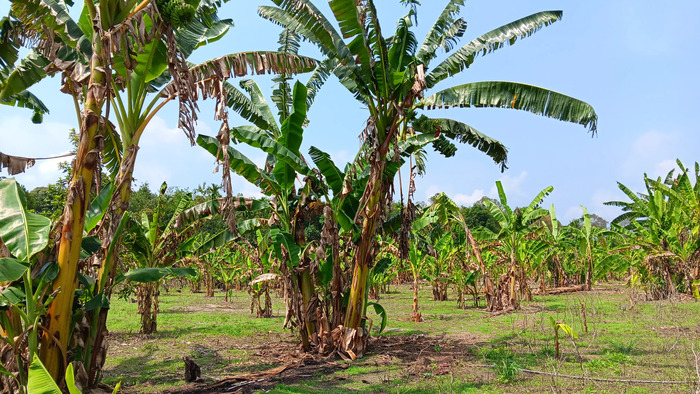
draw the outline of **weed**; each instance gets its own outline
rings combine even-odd
[[[588,369],[594,371],[609,370],[613,370],[619,371],[620,367],[623,367],[627,364],[633,364],[633,360],[627,355],[622,353],[616,352],[607,352],[603,358],[598,359],[594,359],[587,361],[585,365]]]
[[[607,359],[592,359],[587,361],[585,365],[589,370],[593,371],[597,371],[610,369],[614,367],[614,363]]]
[[[500,346],[496,348],[482,348],[478,349],[479,355],[485,360],[493,362],[501,361],[505,359],[513,359],[514,355],[513,351],[508,348],[503,346]]]
[[[495,370],[497,377],[498,375],[497,381],[503,383],[507,383],[512,381],[519,375],[520,371],[520,366],[511,358],[504,358],[499,362],[495,364]]]
[[[544,346],[540,349],[539,354],[543,357],[554,357],[555,355],[555,349],[549,344],[547,343],[543,345]]]
[[[629,355],[633,353],[635,347],[636,341],[633,339],[626,340],[610,340],[610,348],[611,352],[616,353],[624,354],[625,355]]]
[[[498,382],[505,383],[512,381],[520,373],[520,367],[514,360],[515,354],[511,349],[502,346],[495,348],[482,348],[477,351],[486,361],[494,362],[494,367]]]
[[[633,362],[629,355],[621,353],[615,352],[609,352],[611,353],[607,353],[606,358],[612,362],[619,365],[620,364],[624,364],[631,363]]]

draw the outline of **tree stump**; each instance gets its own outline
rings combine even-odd
[[[201,370],[199,366],[193,360],[188,357],[183,358],[185,365],[185,382],[193,382],[197,380],[201,375]]]

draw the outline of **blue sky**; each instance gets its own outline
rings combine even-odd
[[[417,180],[416,200],[424,200],[442,190],[460,204],[469,205],[483,196],[495,197],[495,181],[502,180],[511,205],[526,205],[544,186],[555,186],[544,205],[555,204],[559,218],[565,222],[581,216],[581,205],[609,220],[618,215],[617,209],[604,206],[602,202],[625,198],[617,187],[617,181],[642,192],[644,172],[654,176],[665,175],[679,157],[688,167],[698,160],[700,111],[695,108],[700,85],[697,74],[700,46],[694,35],[700,1],[651,2],[629,1],[539,1],[503,0],[499,2],[467,2],[460,15],[469,23],[462,44],[492,29],[538,11],[563,9],[564,19],[515,44],[478,59],[468,70],[439,84],[433,92],[462,83],[486,80],[507,80],[542,86],[589,102],[599,115],[598,135],[592,138],[582,126],[561,122],[520,111],[497,109],[453,109],[428,112],[428,116],[451,117],[503,142],[509,149],[509,169],[502,174],[489,158],[468,146],[460,146],[456,156],[449,159],[430,153],[427,174]],[[220,183],[220,174],[211,173],[215,168],[213,157],[198,147],[191,147],[183,133],[178,129],[175,103],[159,113],[145,133],[135,171],[136,183],[148,182],[154,190],[164,179],[171,186],[193,188],[202,183]],[[32,90],[45,100],[51,111],[42,125],[32,125],[27,111],[0,106],[0,151],[13,155],[44,156],[69,152],[68,130],[77,124],[69,97],[58,92],[59,78],[52,78]],[[331,77],[309,112],[303,152],[313,145],[330,153],[339,166],[352,159],[359,145],[358,137],[368,113]],[[232,0],[219,12],[221,17],[234,19],[235,26],[224,39],[194,54],[191,61],[198,62],[223,54],[251,50],[276,50],[280,28],[257,16],[257,6],[272,2]],[[54,181],[59,175],[55,161],[44,161],[16,178],[30,189]],[[447,0],[424,0],[415,34],[421,42]],[[406,9],[393,0],[377,0],[382,25],[387,36]],[[202,103],[198,131],[212,136],[219,129],[213,120],[213,102]],[[253,196],[258,190],[240,178],[234,179],[234,191]],[[270,76],[255,78],[267,94],[271,93]],[[265,156],[253,150],[241,148],[253,160],[261,164]],[[318,52],[309,43],[302,45],[301,53],[318,57]],[[327,3],[317,0],[316,4],[331,18]],[[231,125],[244,124],[240,118],[232,117]],[[7,13],[8,3],[2,2],[0,12]]]

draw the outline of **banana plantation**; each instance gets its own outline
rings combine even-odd
[[[493,180],[494,194],[464,207],[442,192],[420,202],[417,180],[430,172],[428,158],[453,158],[459,148],[487,157],[502,172],[507,170],[509,150],[501,142],[460,121],[432,115],[460,108],[508,108],[578,126],[581,140],[598,133],[598,115],[589,103],[546,88],[506,80],[449,84],[492,53],[514,46],[563,18],[562,11],[540,11],[466,40],[467,22],[460,14],[464,0],[448,0],[421,38],[415,34],[422,8],[417,0],[396,1],[404,15],[397,21],[379,23],[378,0],[357,0],[273,0],[258,6],[258,14],[279,37],[276,50],[222,53],[201,62],[203,47],[228,38],[234,22],[220,11],[226,0],[12,0],[0,27],[0,103],[18,108],[40,124],[54,95],[74,106],[73,152],[59,182],[30,192],[13,175],[34,171],[33,159],[0,152],[0,167],[11,175],[0,180],[0,393],[203,392],[432,392],[609,391],[692,392],[700,387],[700,323],[696,300],[700,300],[700,165],[676,161],[674,169],[661,178],[641,174],[644,190],[618,184],[621,200],[605,202],[619,214],[609,224],[582,205],[568,225],[559,221],[551,197],[557,185],[549,186],[516,205],[502,182]],[[176,107],[177,124],[192,145],[192,155],[208,155],[221,176],[221,184],[188,189],[163,182],[157,190],[133,180],[147,126],[168,107]],[[314,140],[301,148],[314,126],[311,108],[332,80],[364,110],[364,118],[332,131],[359,137],[358,149],[345,161]],[[659,358],[668,368],[643,364],[652,348],[666,349]],[[197,126],[199,117],[214,118],[220,128],[209,135]],[[234,179],[242,179],[259,193],[247,197],[234,187]],[[55,92],[44,88],[46,79],[60,82]],[[468,172],[456,175],[458,183],[470,183]],[[619,341],[630,334],[640,343]],[[213,101],[213,114],[202,102]]]

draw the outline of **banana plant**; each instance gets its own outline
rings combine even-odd
[[[426,261],[432,258],[432,256],[427,255],[419,249],[415,243],[411,243],[409,251],[409,256],[408,261],[413,279],[413,292],[412,319],[415,323],[423,321],[422,315],[419,311],[418,298],[419,283],[418,282],[424,269],[424,265]]]
[[[222,283],[224,287],[225,301],[228,302],[230,294],[233,288],[233,283],[237,276],[236,268],[233,264],[237,259],[237,253],[233,251],[221,248],[222,252],[221,258],[214,261],[215,275],[214,275],[217,280]]]
[[[519,287],[521,294],[528,294],[527,273],[522,257],[527,237],[536,230],[535,221],[549,213],[540,207],[542,200],[554,190],[552,186],[547,187],[538,193],[528,206],[514,209],[510,207],[501,182],[497,180],[496,185],[498,191],[500,206],[490,200],[485,201],[486,206],[499,225],[500,230],[497,234],[487,229],[483,229],[482,233],[490,235],[494,243],[494,247],[500,255],[503,263],[508,267],[506,282],[499,284],[498,295],[507,294],[507,302],[500,306],[505,309],[518,309],[519,303],[515,288]]]
[[[576,339],[578,336],[577,332],[569,325],[562,322],[558,322],[551,316],[549,316],[550,322],[555,334],[555,358],[558,359],[560,358],[560,349],[559,334],[559,330],[563,331],[572,338]]]
[[[177,97],[180,104],[180,124],[193,142],[197,89],[201,90],[203,96],[225,101],[224,93],[217,88],[227,77],[245,75],[251,67],[257,74],[269,71],[292,73],[314,67],[312,59],[265,52],[253,52],[219,57],[190,69],[185,60],[194,49],[204,44],[221,38],[231,25],[230,20],[218,20],[214,13],[220,2],[200,1],[183,2],[144,0],[90,0],[83,2],[83,11],[78,22],[71,19],[67,3],[50,0],[14,0],[12,4],[12,14],[21,25],[24,41],[38,44],[4,81],[0,101],[11,100],[48,74],[62,72],[66,77],[61,90],[71,95],[75,105],[81,131],[69,195],[74,196],[66,206],[67,220],[60,246],[58,263],[64,268],[53,287],[73,290],[86,206],[101,145],[103,140],[114,169],[124,170],[117,184],[114,202],[117,216],[107,227],[116,228],[128,200],[128,191],[138,138],[148,122],[165,103]],[[70,311],[73,291],[62,291],[52,306],[50,332],[43,338],[42,357],[53,377],[57,377],[62,349],[67,347]],[[102,113],[104,103],[112,102],[122,138],[118,140],[115,129]],[[162,76],[166,68],[173,80],[160,95],[149,101],[145,98],[148,90],[169,81]],[[114,278],[114,267],[101,267],[110,274],[110,283]],[[56,346],[50,339],[50,334],[60,338],[61,346]],[[123,89],[127,92],[124,101],[118,92]],[[105,241],[104,251],[109,250],[110,239]],[[115,153],[118,145],[123,145],[121,154]]]
[[[561,286],[566,280],[566,274],[562,265],[562,257],[564,249],[568,247],[566,234],[556,217],[555,205],[551,203],[549,213],[549,226],[544,225],[544,232],[542,237],[550,246],[550,250],[548,262],[549,263],[548,270],[551,274],[553,278],[553,285],[557,287]],[[546,290],[543,286],[540,290],[543,295]],[[544,286],[544,281],[541,285]]]
[[[47,75],[44,69],[50,69],[54,72],[63,72],[67,77],[64,89],[86,90],[82,106],[75,100],[80,128],[80,135],[77,154],[73,166],[72,179],[68,189],[69,198],[65,208],[57,262],[62,269],[53,284],[54,291],[61,289],[49,309],[46,329],[43,336],[40,357],[54,379],[58,379],[66,365],[63,361],[70,337],[71,312],[86,211],[99,154],[99,128],[102,110],[108,94],[107,83],[111,73],[109,60],[113,48],[133,47],[129,39],[124,39],[118,46],[103,45],[106,41],[103,35],[113,27],[125,21],[128,15],[121,12],[128,2],[120,0],[107,0],[97,5],[91,0],[85,1],[87,26],[89,31],[87,36],[69,15],[66,4],[58,1],[11,1],[11,13],[21,23],[21,36],[36,45],[16,69],[17,73],[10,74],[5,81],[0,100],[24,91],[33,84]],[[129,31],[124,37],[132,35]],[[84,59],[85,63],[75,59]]]
[[[12,256],[0,257],[0,281],[7,285],[0,295],[0,324],[2,328],[2,346],[11,346],[14,352],[19,373],[17,383],[23,387],[27,386],[27,373],[38,352],[38,334],[40,326],[40,319],[46,315],[48,305],[53,301],[55,294],[47,294],[51,282],[58,274],[58,267],[54,264],[47,264],[36,276],[32,277],[34,256],[43,251],[48,244],[51,222],[48,218],[26,211],[26,198],[21,188],[13,178],[0,179],[0,204],[3,208],[0,212],[0,239]],[[13,387],[9,377],[16,378],[1,365],[0,373],[8,376],[8,387]],[[28,358],[24,360],[24,343],[28,348]],[[15,282],[21,279],[21,284]]]
[[[479,275],[478,270],[474,269],[473,270],[458,266],[454,274],[454,281],[456,285],[458,296],[457,303],[460,308],[465,309],[467,305],[466,300],[466,295],[468,294],[472,295],[474,308],[479,306],[479,292],[477,283]]]
[[[256,114],[257,124],[266,127],[252,126],[232,127],[231,133],[238,140],[263,151],[268,154],[264,169],[258,168],[254,163],[233,147],[222,145],[218,139],[201,135],[197,139],[197,143],[219,159],[221,152],[226,152],[232,170],[259,187],[264,194],[273,198],[270,204],[272,208],[269,231],[275,246],[275,251],[282,264],[283,274],[299,269],[298,286],[304,300],[304,311],[313,297],[313,287],[309,266],[298,266],[302,262],[301,253],[306,244],[303,228],[303,217],[312,213],[310,209],[310,203],[314,197],[310,180],[299,195],[296,191],[295,184],[298,174],[315,179],[313,172],[301,158],[299,150],[303,136],[303,126],[306,121],[307,102],[309,89],[298,81],[295,85],[291,97],[291,102],[281,103],[281,126],[278,125],[258,86],[252,81],[242,81],[241,86],[248,91],[250,98],[240,97],[236,99],[252,110],[247,114]],[[315,330],[313,322],[307,321],[302,317],[301,325],[307,327],[302,336],[305,348],[309,348],[309,338],[313,337]],[[291,314],[302,315],[287,307],[288,318]],[[244,105],[238,105],[234,108],[243,108]]]
[[[551,250],[549,244],[541,239],[541,233],[535,231],[531,239],[524,239],[518,252],[517,260],[521,263],[522,275],[521,283],[527,283],[528,278],[539,276],[540,282],[540,291],[544,288],[547,275],[546,270],[546,263],[550,257]],[[523,286],[521,289],[526,301],[532,301],[532,293],[529,286]]]
[[[452,235],[449,231],[432,243],[435,250],[435,258],[428,261],[424,271],[427,279],[431,282],[433,290],[433,301],[447,301],[447,291],[452,279],[450,263],[459,253],[458,249],[454,247]]]
[[[263,231],[258,228],[255,232],[257,242],[257,246],[252,255],[246,256],[245,260],[248,265],[247,270],[250,274],[245,282],[248,283],[248,290],[252,297],[250,308],[252,314],[255,310],[257,318],[267,318],[272,316],[272,303],[270,295],[270,286],[272,282],[283,278],[273,271],[273,264],[275,257],[272,235],[272,231]],[[264,307],[260,296],[264,296]]]
[[[582,267],[581,271],[584,275],[584,285],[586,290],[591,290],[594,274],[594,253],[596,249],[596,245],[598,238],[605,235],[604,229],[592,227],[589,213],[585,207],[583,207],[582,226],[579,228],[570,226],[566,228],[568,233],[574,236],[573,244],[577,247],[578,255],[582,260]]]
[[[495,292],[495,287],[492,274],[485,263],[485,255],[479,245],[475,236],[470,229],[462,212],[456,204],[445,193],[439,193],[435,198],[429,209],[435,213],[438,223],[446,223],[459,226],[464,232],[464,236],[465,250],[470,251],[469,256],[475,260],[478,264],[479,269],[484,280],[484,286],[483,290],[486,301],[487,309],[491,311],[500,308],[500,298]]]
[[[561,11],[548,11],[534,14],[494,30],[470,42],[431,70],[430,65],[440,48],[450,51],[465,32],[466,22],[457,16],[464,0],[450,0],[421,45],[411,30],[416,7],[400,20],[392,37],[384,37],[374,1],[370,0],[359,4],[353,0],[330,0],[329,5],[340,28],[340,34],[330,21],[308,0],[273,0],[276,6],[260,6],[259,14],[280,25],[293,29],[317,46],[326,57],[334,62],[333,72],[341,82],[370,112],[362,135],[365,142],[361,151],[368,158],[370,175],[362,199],[361,230],[353,261],[353,283],[344,325],[356,339],[366,337],[360,329],[366,307],[365,292],[369,270],[373,263],[374,240],[394,178],[385,176],[387,160],[394,145],[413,130],[425,132],[439,138],[433,147],[445,153],[457,150],[450,140],[468,143],[491,156],[504,169],[506,153],[499,143],[463,123],[447,119],[418,118],[417,110],[441,107],[495,107],[520,109],[561,120],[579,123],[595,132],[597,116],[588,104],[564,95],[534,86],[507,82],[477,82],[448,88],[425,98],[423,93],[448,77],[467,69],[480,54],[488,54],[506,45],[515,43],[518,37],[526,37],[562,18]],[[362,341],[349,339],[345,343],[358,345]]]
[[[128,226],[129,231],[125,235],[125,243],[129,254],[136,263],[138,268],[115,278],[115,282],[127,279],[137,283],[137,296],[141,318],[141,332],[148,334],[155,332],[157,328],[159,282],[165,275],[174,274],[179,276],[196,274],[191,268],[176,268],[171,266],[178,260],[178,250],[182,244],[190,244],[201,219],[205,218],[212,213],[211,202],[206,202],[190,207],[190,195],[183,196],[178,202],[174,213],[163,228],[163,202],[167,187],[166,182],[161,185],[159,200],[151,219],[144,213],[140,221],[130,220]]]
[[[369,292],[369,297],[379,302],[380,293],[384,292],[388,292],[389,283],[398,275],[398,266],[397,262],[400,261],[400,256],[396,247],[390,240],[383,240],[379,243],[382,247],[378,256],[380,259],[377,264],[373,267],[370,275]]]
[[[689,294],[693,292],[695,282],[700,276],[700,267],[694,258],[700,249],[700,226],[698,218],[700,195],[700,166],[695,163],[695,174],[691,177],[687,168],[679,161],[680,175],[674,177],[674,171],[669,172],[665,180],[644,177],[646,192],[638,194],[621,184],[617,184],[631,201],[614,201],[605,204],[621,207],[624,213],[614,219],[611,225],[625,237],[624,245],[618,248],[625,256],[634,254],[638,256],[634,265],[640,274],[642,282],[646,284],[655,299],[667,297],[680,289],[684,289]],[[630,223],[625,227],[618,226],[625,221]],[[636,250],[644,251],[644,255],[639,255]]]
[[[126,80],[126,87],[121,92],[114,86],[115,93],[111,100],[118,126],[108,130],[105,156],[111,175],[119,186],[112,203],[111,223],[117,223],[128,207],[134,168],[139,148],[139,142],[149,122],[169,102],[179,98],[182,105],[182,96],[177,78],[168,76],[167,46],[172,45],[167,35],[161,40],[155,41],[143,48],[143,52],[136,57],[133,71],[126,67],[117,70]],[[258,74],[266,72],[285,73],[309,72],[316,64],[312,59],[280,52],[256,51],[225,55],[191,66],[191,72],[204,98],[211,97],[218,101],[216,119],[222,121],[222,133],[217,137],[223,140],[228,139],[227,115],[223,109],[227,102],[241,93],[224,80],[230,77],[247,75],[249,68]],[[208,24],[195,19],[175,32],[175,40],[179,50],[186,59],[198,48],[222,38],[232,24],[230,20],[213,20]],[[229,227],[233,228],[235,206],[227,170],[223,170],[226,199],[219,205]],[[111,280],[115,274],[113,265],[105,264],[111,260],[105,257],[104,269],[100,272],[101,276],[108,276]],[[212,5],[204,2],[199,5],[200,12]],[[191,129],[186,132],[194,144],[194,135]],[[107,239],[103,244],[108,245],[119,240]],[[187,124],[187,119],[181,119],[181,124]],[[108,231],[104,236],[109,239]]]

